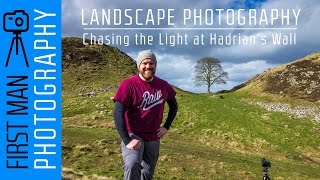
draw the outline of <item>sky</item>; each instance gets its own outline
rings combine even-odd
[[[302,58],[312,53],[320,51],[320,36],[319,32],[320,26],[320,0],[262,0],[258,1],[252,0],[226,0],[222,1],[202,0],[197,1],[191,0],[177,0],[173,1],[153,0],[132,0],[128,1],[120,0],[94,0],[90,1],[82,0],[62,0],[63,28],[63,37],[78,37],[83,38],[84,33],[89,33],[85,38],[90,38],[91,32],[95,37],[116,36],[122,37],[122,41],[110,43],[104,40],[105,43],[116,47],[134,59],[139,51],[150,48],[156,55],[158,63],[156,75],[174,85],[184,90],[198,93],[207,91],[207,86],[196,87],[193,79],[195,75],[194,70],[197,61],[204,57],[214,57],[220,60],[223,70],[228,73],[227,83],[222,85],[214,84],[211,88],[212,92],[229,89],[244,82],[268,69]],[[281,39],[280,44],[274,44],[273,37],[292,37],[292,43],[286,44]],[[146,38],[152,38],[149,44],[136,43],[135,35],[141,38],[140,33]],[[220,43],[213,43],[210,35],[224,38]],[[102,11],[111,11],[109,23],[105,20]],[[166,35],[176,40],[174,45],[165,43]],[[194,40],[196,36],[200,37],[202,34],[204,38],[203,44],[197,44]],[[242,40],[249,37],[255,40],[245,44]],[[177,44],[177,35],[182,35],[181,44]],[[236,38],[232,43],[228,43],[227,36]],[[125,37],[129,39],[126,44]],[[150,20],[148,24],[146,18]],[[188,36],[186,41],[185,36]]]

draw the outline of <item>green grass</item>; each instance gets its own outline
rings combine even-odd
[[[179,91],[177,98],[179,105],[179,112],[168,134],[161,142],[161,152],[154,179],[256,179],[261,178],[262,172],[260,158],[265,157],[271,160],[272,166],[269,172],[272,178],[297,179],[319,179],[320,142],[319,125],[313,124],[310,119],[294,119],[283,113],[269,112],[256,106],[245,103],[243,99],[249,97],[242,93],[236,93],[224,94],[224,100],[215,95],[193,94]],[[64,166],[89,174],[95,174],[120,179],[122,175],[122,158],[119,150],[120,140],[114,126],[107,126],[103,128],[81,127],[70,127],[72,117],[79,113],[84,125],[86,121],[90,121],[90,115],[102,110],[92,105],[103,101],[107,104],[103,111],[112,112],[113,106],[113,101],[106,101],[112,93],[101,93],[96,97],[88,98],[84,104],[78,103],[73,105],[75,109],[82,107],[83,111],[71,113],[71,108],[64,113],[69,114],[64,119],[68,125],[63,127],[63,134],[64,144],[68,150],[64,150]],[[106,123],[113,124],[112,113],[96,118],[97,123]],[[76,146],[87,145],[92,147],[92,151],[80,153]],[[93,143],[98,140],[108,141],[104,146],[97,146]],[[75,98],[74,102],[85,100]],[[69,99],[70,107],[73,101]],[[108,149],[107,154],[104,150]]]

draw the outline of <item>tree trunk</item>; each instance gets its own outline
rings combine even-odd
[[[208,89],[207,90],[208,94],[212,93],[210,91],[210,86],[208,84]]]

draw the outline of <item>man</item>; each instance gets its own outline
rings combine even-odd
[[[142,179],[147,180],[152,179],[159,154],[160,139],[167,133],[176,115],[178,107],[175,97],[176,93],[174,89],[165,81],[155,76],[157,61],[156,57],[150,49],[149,50],[140,51],[136,60],[139,74],[124,80],[120,85],[114,97],[115,107],[114,114],[115,124],[118,132],[122,140],[121,147],[124,164],[124,179],[129,180],[138,180]],[[160,128],[162,121],[165,101],[169,106],[169,110],[167,118],[163,126]]]

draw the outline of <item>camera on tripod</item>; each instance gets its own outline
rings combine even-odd
[[[271,162],[265,158],[263,158],[261,159],[263,170],[263,180],[270,180],[270,178],[268,174],[268,168],[272,167],[271,166]]]
[[[9,12],[4,14],[3,17],[3,26],[5,31],[8,32],[18,33],[25,32],[29,29],[29,15],[23,10],[16,10],[13,12]]]
[[[12,51],[15,47],[15,54],[19,56],[19,48],[22,48],[22,51],[26,66],[29,67],[29,65],[21,36],[22,32],[27,32],[29,28],[29,15],[23,10],[14,10],[14,12],[8,12],[3,15],[3,29],[7,32],[11,32],[14,34],[13,35],[9,51],[6,62],[5,67],[8,67]]]

